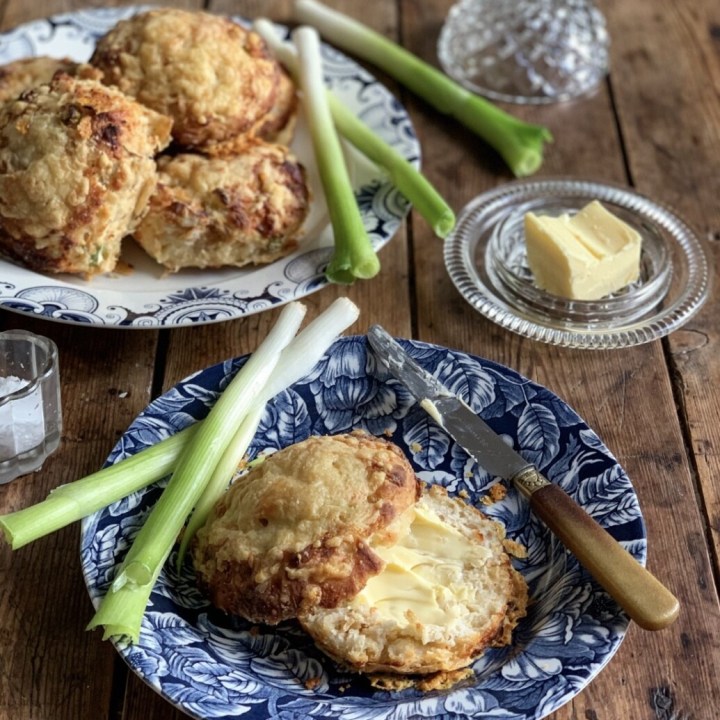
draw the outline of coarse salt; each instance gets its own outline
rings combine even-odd
[[[20,453],[26,452],[42,442],[45,434],[44,425],[44,418],[41,389],[37,387],[26,396],[14,399],[6,398],[11,394],[27,386],[29,382],[15,376],[0,377],[0,426],[0,461],[9,459]]]

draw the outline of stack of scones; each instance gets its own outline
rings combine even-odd
[[[305,170],[289,150],[297,112],[296,88],[285,71],[270,55],[262,39],[231,20],[208,13],[155,8],[120,22],[99,40],[88,64],[44,57],[19,60],[0,69],[0,251],[11,260],[38,272],[78,274],[86,278],[113,270],[118,261],[123,237],[130,235],[169,273],[186,267],[211,268],[272,262],[295,249],[310,204]]]

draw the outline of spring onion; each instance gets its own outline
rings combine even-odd
[[[355,197],[338,136],[330,112],[324,86],[319,38],[315,29],[300,26],[292,34],[299,53],[299,85],[303,94],[304,108],[310,131],[315,158],[326,199],[334,236],[334,251],[326,270],[326,276],[332,282],[350,284],[359,278],[364,279],[373,277],[379,272],[380,264],[366,231]]]
[[[339,298],[295,337],[282,352],[273,374],[261,394],[255,407],[244,419],[216,468],[197,504],[183,534],[176,564],[181,568],[188,545],[197,531],[204,523],[210,511],[227,488],[243,458],[257,430],[267,401],[305,376],[313,369],[337,337],[358,318],[359,311],[356,305],[346,298]]]
[[[138,452],[85,477],[53,489],[45,500],[28,507],[0,516],[0,526],[9,545],[15,550],[71,524],[163,478],[172,472],[183,449],[203,420]],[[340,298],[301,332],[280,355],[280,360],[264,393],[269,399],[296,381],[298,377],[307,373],[313,361],[317,362],[328,344],[357,318],[359,310],[348,298]],[[301,364],[290,364],[286,361],[291,349]],[[288,375],[286,368],[294,374]]]
[[[295,0],[295,16],[299,21],[314,26],[330,42],[377,66],[421,97],[441,112],[457,119],[496,149],[516,176],[521,177],[534,173],[542,164],[544,143],[553,140],[548,128],[526,123],[501,110],[490,102],[468,91],[440,71],[390,40],[359,22],[314,0]]]
[[[46,499],[29,507],[0,516],[0,525],[7,541],[13,549],[17,549],[72,523],[164,477],[172,471],[182,450],[197,429],[197,425],[193,425],[129,457],[78,480],[55,488]]]
[[[298,303],[290,303],[284,309],[275,325],[264,340],[229,384],[185,448],[167,485],[132,544],[113,582],[88,627],[104,626],[104,637],[127,636],[134,641],[138,639],[142,618],[153,586],[186,520],[241,422],[252,409],[279,359],[280,353],[296,333],[304,315],[305,307]]]
[[[444,238],[451,232],[455,224],[455,217],[453,211],[429,181],[410,163],[376,134],[352,112],[331,91],[326,91],[327,99],[332,117],[338,132],[364,155],[386,171],[391,181],[427,222],[439,237]],[[281,39],[272,23],[265,19],[257,19],[252,27],[265,41],[273,54],[285,67],[297,81],[298,73],[297,52],[292,44]]]

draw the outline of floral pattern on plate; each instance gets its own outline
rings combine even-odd
[[[65,323],[142,328],[172,327],[219,322],[254,314],[306,296],[328,285],[323,272],[330,258],[333,239],[323,195],[317,174],[308,132],[300,116],[292,150],[308,170],[313,204],[297,251],[267,266],[182,271],[169,276],[133,242],[125,242],[121,259],[133,271],[104,274],[89,281],[67,275],[53,276],[36,273],[0,258],[0,307]],[[389,91],[353,60],[325,44],[322,50],[326,83],[349,108],[399,154],[414,165],[419,165],[420,147],[407,112]],[[96,40],[120,20],[148,7],[85,9],[25,24],[0,35],[0,65],[27,56],[46,55],[84,61],[90,58]],[[409,204],[378,168],[348,147],[348,164],[364,225],[376,250],[391,240],[409,210]]]
[[[588,576],[529,511],[526,501],[511,487],[503,500],[480,508],[504,523],[509,537],[527,546],[529,557],[516,563],[528,582],[533,599],[528,616],[517,626],[512,647],[487,652],[473,664],[474,678],[448,691],[421,694],[415,691],[387,692],[373,689],[364,677],[345,673],[321,653],[295,623],[259,628],[215,610],[197,589],[189,562],[178,574],[170,558],[153,592],[137,645],[117,644],[118,650],[138,675],[176,706],[194,718],[300,719],[350,717],[356,720],[409,720],[413,718],[539,720],[576,695],[608,662],[621,643],[629,620],[615,603]],[[410,354],[455,392],[553,481],[561,485],[641,562],[645,562],[645,531],[636,496],[627,476],[594,432],[556,395],[511,370],[478,357],[419,342],[401,340]],[[388,375],[370,351],[364,336],[339,339],[311,374],[269,402],[249,454],[276,450],[315,434],[335,434],[359,428],[390,438],[406,452],[422,480],[441,484],[479,504],[496,480],[481,469],[419,407],[400,384]],[[107,461],[114,463],[203,418],[245,359],[240,357],[197,372],[156,400],[134,421]],[[83,571],[92,600],[97,604],[107,588],[116,567],[160,491],[161,482],[95,514],[83,522],[81,552]]]

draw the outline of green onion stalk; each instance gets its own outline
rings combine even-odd
[[[359,311],[356,305],[346,298],[339,298],[295,337],[282,352],[273,374],[262,391],[254,408],[247,414],[217,465],[196,506],[183,534],[177,560],[178,569],[182,566],[187,549],[197,531],[205,522],[209,514],[234,477],[258,428],[267,401],[311,372],[335,339],[358,318]]]
[[[380,263],[367,233],[358,207],[340,143],[330,112],[323,82],[322,63],[317,32],[313,28],[301,27],[294,31],[293,38],[299,52],[299,83],[303,96],[305,114],[307,118],[315,157],[326,200],[334,237],[334,251],[326,270],[326,276],[333,283],[351,284],[357,279],[373,278],[380,271]]]
[[[361,153],[385,171],[392,183],[428,223],[438,237],[445,238],[455,226],[455,213],[425,176],[374,132],[361,120],[331,91],[326,91],[328,105],[337,131]],[[295,80],[299,82],[297,51],[293,44],[282,40],[271,22],[266,19],[257,19],[252,27],[264,40],[274,55],[285,67]]]
[[[339,335],[358,319],[359,310],[348,298],[339,298],[294,338],[306,308],[294,302],[284,310],[276,325],[227,387],[206,419],[132,456],[79,480],[56,489],[43,502],[0,517],[0,524],[11,547],[17,548],[86,516],[171,473],[171,479],[134,542],[89,627],[105,626],[105,638],[122,636],[137,641],[141,622],[153,585],[189,514],[193,510],[181,543],[181,558],[192,537],[232,479],[256,431],[267,401],[309,373]]]
[[[167,485],[132,544],[114,580],[87,628],[104,627],[104,637],[129,637],[133,642],[138,640],[143,615],[153,587],[168,556],[192,509],[200,497],[216,466],[219,458],[225,451],[240,423],[252,408],[278,361],[281,351],[297,332],[306,308],[299,303],[290,303],[284,309],[274,327],[226,388],[184,450]]]
[[[313,26],[331,43],[378,67],[422,98],[442,113],[455,118],[492,146],[503,158],[515,176],[522,177],[530,175],[537,171],[542,163],[545,143],[553,140],[550,131],[545,127],[526,123],[502,110],[490,102],[467,90],[439,70],[363,24],[314,0],[295,0],[295,19]]]
[[[184,449],[204,421],[200,421],[138,452],[82,478],[53,489],[45,499],[31,506],[0,516],[0,526],[9,545],[15,550],[71,524],[165,477],[173,472]],[[269,399],[308,374],[337,337],[357,319],[360,310],[348,299],[343,297],[335,301],[293,339],[282,352],[275,370],[262,395]],[[248,414],[233,438],[231,445],[237,448],[241,441],[243,427],[251,423],[256,411],[264,409],[264,399]],[[202,506],[207,505],[210,496],[217,500],[209,484],[193,512],[193,517],[203,517]],[[241,458],[234,462],[234,468],[240,463]]]
[[[193,425],[131,456],[76,481],[62,485],[52,490],[46,499],[34,505],[0,516],[0,527],[12,549],[17,549],[85,517],[159,480],[172,472],[185,446],[197,430],[198,425]]]

